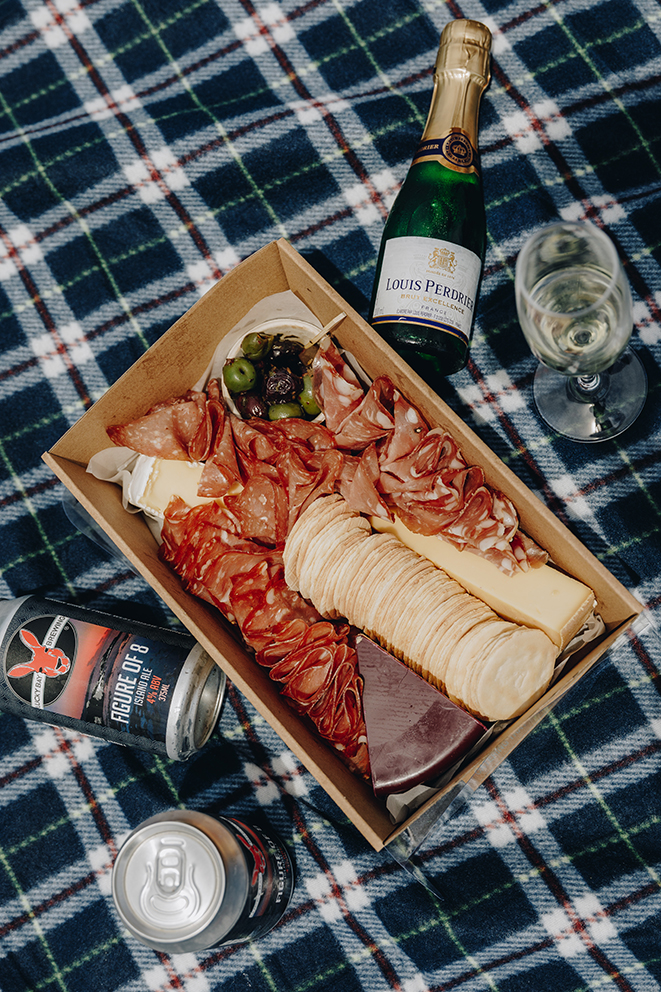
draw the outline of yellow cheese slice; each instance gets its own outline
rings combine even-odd
[[[548,565],[530,569],[512,576],[505,575],[497,566],[469,551],[461,551],[442,538],[417,534],[408,529],[398,518],[391,522],[372,516],[371,521],[374,530],[394,534],[407,546],[434,563],[462,585],[465,589],[485,602],[497,613],[504,618],[524,625],[541,629],[562,651],[578,632],[593,611],[595,603],[594,594],[586,585]]]

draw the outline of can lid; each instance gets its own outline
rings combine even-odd
[[[200,829],[179,819],[157,817],[147,821],[130,835],[118,854],[113,870],[112,886],[115,905],[127,928],[140,940],[150,946],[176,951],[183,941],[189,943],[204,932],[218,915],[225,893],[227,879],[223,859],[211,839]]]

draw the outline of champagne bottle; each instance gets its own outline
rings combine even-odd
[[[459,19],[448,23],[442,33],[435,67],[432,100],[423,135],[406,178],[387,218],[379,253],[369,320],[377,331],[431,385],[464,367],[467,363],[486,242],[486,223],[477,149],[477,134],[480,99],[490,80],[491,33],[481,22]]]

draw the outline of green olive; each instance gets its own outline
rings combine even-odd
[[[317,416],[321,411],[316,401],[313,390],[312,377],[306,374],[303,378],[303,388],[298,397],[301,406],[306,414],[313,416]]]
[[[293,402],[288,403],[280,403],[269,406],[268,411],[269,419],[273,421],[281,419],[296,417],[302,417],[303,413],[300,404]]]
[[[223,368],[223,380],[228,390],[232,393],[240,393],[249,390],[255,385],[257,374],[254,366],[246,357],[239,357],[227,362]]]
[[[258,332],[251,332],[244,337],[242,343],[242,349],[245,356],[252,360],[259,360],[265,357],[271,349],[273,344],[273,336]]]

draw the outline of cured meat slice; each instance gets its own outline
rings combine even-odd
[[[288,507],[286,495],[283,485],[263,475],[257,474],[249,477],[239,494],[225,496],[225,504],[238,521],[240,531],[243,536],[265,545],[277,546],[284,542],[288,529]]]
[[[238,452],[248,456],[252,460],[270,463],[275,461],[278,453],[279,447],[268,422],[255,418],[244,420],[232,415],[231,421],[234,438]]]
[[[109,426],[106,431],[113,444],[128,447],[142,454],[168,459],[196,461],[201,450],[206,454],[209,441],[209,426],[207,420],[206,393],[190,391],[186,395],[155,405],[143,416],[132,422],[122,425]]]
[[[279,434],[281,438],[298,445],[303,445],[308,449],[316,451],[334,448],[335,444],[334,436],[331,430],[323,424],[298,418],[284,418],[269,425],[271,434],[275,439]]]
[[[364,389],[355,373],[342,357],[333,341],[329,338],[324,338],[320,343],[319,349],[312,364],[314,394],[320,407],[324,412],[326,424],[329,430],[335,433],[346,418],[363,400]]]
[[[274,637],[286,644],[288,639],[295,638],[290,646],[283,652],[282,645],[270,653],[271,663],[275,665],[276,654],[281,658],[300,643],[300,639],[307,634],[309,627],[321,620],[320,615],[312,604],[302,598],[296,591],[289,588],[284,579],[284,567],[280,558],[275,557],[257,562],[254,568],[234,578],[230,595],[230,601],[234,618],[248,644],[259,654],[274,648]]]
[[[369,763],[361,698],[362,682],[357,670],[357,656],[354,648],[338,638],[331,625],[322,622],[309,629],[310,636],[271,670],[272,677],[283,682],[283,692],[297,711],[311,719],[320,735],[335,745],[352,767],[367,777],[369,770]]]
[[[237,460],[229,412],[226,408],[222,397],[218,380],[215,379],[209,382],[207,389],[208,398],[207,409],[210,438],[204,467],[198,487],[198,495],[215,498],[222,497],[234,486],[242,480]],[[198,460],[204,460],[201,456]]]
[[[413,452],[418,446],[421,440],[429,431],[429,427],[420,413],[397,389],[394,394],[393,411],[394,429],[387,437],[380,452],[380,460],[381,470],[385,472],[391,471],[391,465],[395,466]],[[398,470],[394,469],[396,475]]]
[[[375,516],[380,516],[386,519],[390,519],[390,511],[377,489],[377,484],[381,476],[376,444],[371,444],[364,451],[361,457],[354,463],[352,471],[341,478],[338,490],[352,509]]]
[[[395,388],[390,378],[384,375],[374,380],[361,402],[344,420],[335,434],[335,443],[337,447],[361,451],[371,443],[387,436],[394,430],[395,422],[393,412],[393,403]]]
[[[534,568],[546,563],[548,560],[548,553],[537,545],[532,538],[518,528],[516,533],[513,537],[511,543],[511,550],[518,562],[520,562],[525,569],[526,564]]]
[[[451,476],[467,467],[455,441],[448,433],[439,428],[434,428],[424,433],[420,433],[415,447],[395,460],[391,458],[386,461],[382,460],[382,471],[415,485],[416,480],[427,479],[438,474],[444,477]]]
[[[234,622],[231,604],[232,585],[237,576],[249,571],[261,561],[281,560],[280,555],[249,540],[237,533],[237,523],[226,507],[213,503],[190,508],[178,497],[174,497],[166,510],[159,555],[179,576],[185,589],[214,605],[229,619]]]
[[[344,455],[335,448],[329,448],[325,450],[307,451],[292,446],[279,457],[277,465],[280,476],[284,483],[288,498],[288,531],[301,513],[318,496],[332,493],[342,472],[345,460]]]

